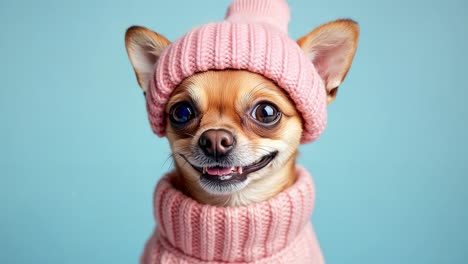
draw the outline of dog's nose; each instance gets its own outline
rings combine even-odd
[[[232,133],[226,130],[222,129],[211,129],[206,131],[200,136],[199,143],[200,147],[207,156],[217,158],[227,155],[233,148],[235,143],[235,140]]]

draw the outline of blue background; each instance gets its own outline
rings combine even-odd
[[[39,1],[3,0],[0,5],[0,189],[0,263],[136,263],[153,226],[151,199],[153,187],[162,173],[170,168],[168,143],[152,134],[146,116],[143,97],[138,87],[124,47],[124,32],[131,24],[144,25],[174,40],[196,25],[222,19],[230,0],[178,1]],[[397,1],[336,0],[322,1],[290,0],[292,15],[289,35],[298,38],[320,24],[340,17],[349,17],[358,21],[361,28],[360,44],[353,65],[334,103],[329,107],[329,126],[319,141],[301,147],[301,161],[314,175],[318,194],[313,221],[328,263],[468,263],[468,209],[467,96],[468,2],[460,0],[440,1]]]

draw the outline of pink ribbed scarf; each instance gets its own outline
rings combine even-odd
[[[219,207],[201,204],[186,196],[174,188],[169,180],[170,173],[160,180],[154,194],[154,210],[157,226],[147,243],[141,260],[141,264],[149,264],[162,263],[166,264],[199,263],[211,264],[220,263],[258,263],[271,264],[275,263],[294,264],[319,264],[324,263],[322,254],[309,219],[312,213],[315,194],[311,176],[304,168],[298,166],[296,170],[297,180],[293,186],[267,201],[244,207]]]

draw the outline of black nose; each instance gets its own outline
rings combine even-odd
[[[199,141],[199,146],[207,156],[212,157],[216,159],[227,155],[233,148],[235,144],[235,140],[232,133],[226,130],[222,129],[211,129],[206,131],[200,136]]]

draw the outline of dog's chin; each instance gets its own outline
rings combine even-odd
[[[192,167],[199,175],[200,184],[203,190],[209,193],[219,195],[225,195],[240,191],[248,185],[251,180],[250,175],[259,173],[263,170],[267,169],[278,153],[275,151],[264,156],[251,164],[244,166],[231,166],[227,167],[217,166],[211,167],[207,166],[203,167],[196,166],[189,162]]]

